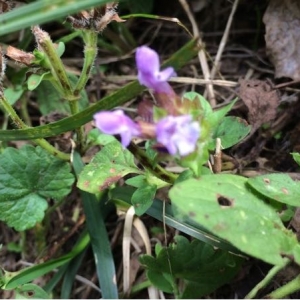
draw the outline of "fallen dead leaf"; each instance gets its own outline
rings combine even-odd
[[[268,7],[263,18],[266,28],[265,38],[266,42],[267,52],[271,60],[275,67],[275,77],[288,77],[296,80],[300,79],[300,0],[270,0]]]
[[[256,80],[249,80],[239,79],[240,89],[239,93],[240,97],[247,107],[248,109],[248,120],[252,127],[251,131],[250,136],[263,124],[273,120],[276,116],[277,108],[279,104],[280,99],[278,91],[273,88],[271,83],[266,81]]]

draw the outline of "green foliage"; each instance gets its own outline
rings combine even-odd
[[[268,174],[264,175],[258,176],[248,179],[248,184],[257,191],[264,196],[275,200],[279,202],[294,206],[299,206],[300,202],[299,203],[300,193],[300,184],[292,180],[288,175],[284,174]]]
[[[293,157],[293,158],[300,167],[300,153],[291,153]]]
[[[214,133],[214,138],[220,138],[222,147],[224,149],[228,148],[238,143],[239,142],[249,134],[251,130],[251,126],[250,126],[242,119],[238,117],[234,117],[230,116],[224,118],[216,129]]]
[[[214,234],[228,241],[243,252],[275,265],[281,265],[284,261],[284,256],[293,256],[296,262],[300,263],[300,249],[295,235],[290,231],[285,228],[276,212],[250,191],[247,185],[247,179],[236,175],[216,174],[212,175],[202,176],[200,180],[189,179],[175,185],[170,191],[169,195],[172,201],[176,215],[182,218],[187,217],[200,224]]]
[[[70,114],[70,107],[68,101],[62,98],[62,96],[48,80],[41,81],[36,89],[37,99],[41,113],[44,115],[57,111],[61,113],[65,113]],[[89,102],[86,91],[84,89],[80,94],[80,98],[78,102],[79,108],[81,111],[88,107]],[[69,80],[74,86],[77,80],[78,80],[77,76],[72,74],[68,74]]]
[[[117,141],[110,143],[103,147],[103,149],[95,155],[90,164],[85,167],[79,177],[77,185],[81,190],[86,191],[90,193],[98,193],[108,188],[115,183],[124,176],[130,173],[136,173],[138,174],[142,172],[137,168],[134,162],[134,157],[128,150],[123,148],[121,144]]]
[[[175,293],[175,296],[184,299],[190,298],[191,299],[199,298],[209,294],[219,287],[228,282],[235,276],[239,269],[243,260],[239,257],[222,250],[216,250],[211,246],[197,240],[190,242],[184,236],[175,236],[176,243],[170,244],[167,248],[163,247],[156,248],[156,257],[145,255],[141,255],[140,260],[141,264],[147,269],[147,276],[153,285],[165,292],[170,293]]]
[[[6,148],[0,156],[0,188],[1,192],[0,203],[0,219],[5,222],[10,226],[20,231],[33,227],[36,223],[42,221],[47,204],[47,199],[51,198],[56,200],[60,200],[68,194],[74,181],[74,177],[70,172],[70,168],[69,164],[54,157],[40,147],[36,147],[26,145],[19,149],[11,148]]]
[[[49,296],[42,288],[35,284],[25,284],[20,287],[16,289],[16,294],[15,299],[47,299],[51,298]]]
[[[139,216],[145,213],[152,204],[157,188],[156,185],[151,185],[147,183],[143,185],[139,186],[137,190],[133,193],[131,201],[133,206],[135,207],[135,214]]]

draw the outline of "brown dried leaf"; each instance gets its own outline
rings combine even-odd
[[[6,51],[6,55],[10,58],[17,62],[21,63],[27,66],[31,66],[35,58],[33,54],[32,53],[28,53],[21,50],[12,46],[8,46]]]
[[[273,89],[272,84],[268,82],[259,80],[247,80],[239,79],[240,87],[240,96],[242,100],[248,108],[248,118],[249,122],[252,126],[251,134],[252,134],[264,123],[268,122],[272,120],[276,117],[276,111],[279,104],[280,99],[279,94],[277,90]]]
[[[265,13],[263,18],[266,28],[266,32],[265,37],[268,54],[275,67],[275,77],[288,77],[296,80],[300,80],[300,4],[300,0],[270,0],[269,5]]]

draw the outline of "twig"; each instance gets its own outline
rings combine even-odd
[[[203,43],[201,38],[200,37],[200,33],[197,24],[188,4],[186,0],[179,0],[179,1],[186,13],[191,23],[193,32],[193,35],[199,37],[200,50],[198,53],[198,55],[202,70],[204,78],[207,80],[210,80],[210,71],[206,57],[204,49],[204,43]],[[207,83],[206,86],[208,97],[210,101],[211,106],[213,107],[216,105],[216,101],[213,88],[213,84]],[[205,98],[206,93],[205,91],[204,96]]]
[[[211,69],[210,79],[214,79],[214,77],[219,67],[219,64],[228,38],[231,25],[232,25],[233,17],[236,11],[238,4],[239,0],[235,0],[234,4],[233,4],[231,12],[227,22],[227,24],[223,35],[217,52],[212,70]]]

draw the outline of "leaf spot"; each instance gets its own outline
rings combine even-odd
[[[264,178],[263,180],[266,184],[270,184],[270,179],[268,178]]]
[[[108,171],[111,173],[115,173],[116,171],[116,169],[114,168],[112,168]]]
[[[248,241],[245,235],[241,235],[241,239],[243,243],[247,244],[248,242]]]
[[[289,194],[288,190],[286,188],[282,188],[282,192],[287,195]]]
[[[241,214],[242,219],[245,219],[243,220],[247,219],[246,213],[244,211],[240,211],[240,216]]]
[[[217,199],[218,203],[221,207],[229,207],[233,205],[233,200],[221,195],[217,195]]]
[[[193,217],[191,218],[196,217],[196,213],[192,211],[191,211],[188,213],[189,217]]]

